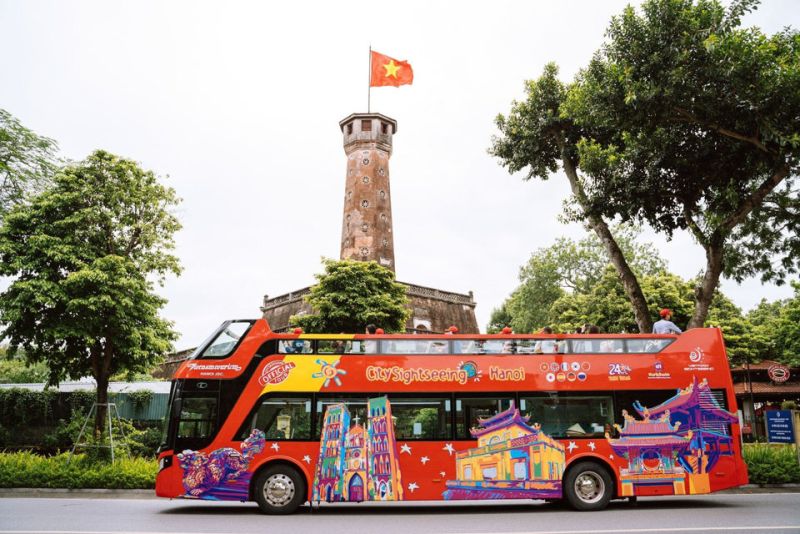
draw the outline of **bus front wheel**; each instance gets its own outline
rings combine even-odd
[[[256,479],[254,487],[254,495],[261,511],[266,514],[275,515],[281,515],[293,513],[306,499],[306,491],[304,478],[295,468],[282,464],[278,464],[267,468],[259,473]]]
[[[613,495],[613,482],[607,469],[594,462],[581,462],[570,469],[564,482],[564,491],[569,504],[575,509],[581,511],[593,511],[605,509]]]

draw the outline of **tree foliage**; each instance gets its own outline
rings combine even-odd
[[[21,202],[31,194],[42,191],[49,182],[56,169],[55,160],[56,144],[53,140],[38,135],[25,127],[13,116],[5,110],[0,109],[0,222],[11,207]]]
[[[504,326],[511,326],[516,332],[532,332],[546,326],[551,326],[557,321],[553,313],[553,303],[570,294],[586,295],[605,277],[607,267],[611,266],[606,249],[596,235],[590,235],[586,238],[578,241],[566,238],[558,238],[553,245],[536,250],[527,263],[521,267],[519,276],[520,284],[499,310],[495,310],[489,327],[489,331],[498,331]],[[651,244],[643,244],[636,241],[639,231],[632,226],[618,226],[613,229],[618,244],[636,275],[655,274],[666,270],[666,263]],[[623,292],[628,307],[624,315],[626,319],[633,318],[629,302]]]
[[[311,293],[305,298],[313,310],[314,314],[293,316],[291,322],[301,327],[307,332],[320,333],[362,333],[368,324],[374,324],[387,332],[404,331],[410,311],[406,306],[408,302],[405,286],[396,282],[392,271],[373,262],[323,259],[324,273],[315,275],[319,282],[311,288]]]
[[[173,235],[181,226],[169,209],[179,201],[173,190],[160,184],[152,172],[141,169],[136,163],[98,150],[82,162],[66,167],[55,175],[52,186],[26,204],[18,205],[8,213],[0,232],[0,274],[14,278],[7,290],[0,295],[0,319],[12,353],[21,346],[29,362],[47,361],[50,383],[91,375],[97,383],[97,403],[106,403],[109,377],[119,372],[145,372],[169,349],[176,336],[170,322],[160,317],[159,312],[166,301],[153,292],[154,282],[163,283],[166,273],[180,273],[178,259],[169,252],[174,248]],[[98,410],[98,429],[102,422],[103,410]]]
[[[497,124],[503,136],[494,139],[491,151],[513,172],[525,170],[527,178],[546,178],[561,166],[572,187],[570,216],[586,222],[612,250],[612,239],[603,236],[603,220],[645,222],[668,236],[686,229],[703,248],[706,267],[694,286],[695,302],[690,325],[704,325],[721,275],[740,281],[754,275],[781,283],[797,272],[800,255],[800,207],[797,178],[800,155],[800,35],[790,28],[770,37],[755,28],[741,28],[741,17],[756,5],[755,0],[735,0],[727,10],[716,0],[647,0],[639,10],[630,7],[611,21],[605,44],[571,84],[560,82],[556,65],[548,65],[539,79],[527,83],[527,100],[514,103],[509,117],[498,116]],[[612,257],[642,329],[646,308],[637,277],[625,270],[625,263]]]
[[[591,214],[645,222],[669,236],[680,230],[688,230],[705,251],[706,268],[696,287],[696,305],[690,324],[703,325],[721,274],[738,281],[754,275],[780,283],[797,271],[800,258],[800,200],[796,181],[800,156],[800,34],[790,28],[769,37],[756,28],[741,28],[741,16],[757,4],[751,0],[735,1],[727,11],[717,0],[648,0],[638,11],[631,7],[612,19],[605,44],[570,88],[562,112],[589,133],[578,144],[580,166],[591,178],[585,186]]]

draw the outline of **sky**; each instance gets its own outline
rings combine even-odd
[[[569,187],[560,172],[547,181],[524,182],[521,175],[510,175],[487,151],[496,130],[493,118],[509,111],[513,100],[524,98],[524,81],[539,76],[546,62],[558,63],[563,80],[570,80],[601,44],[609,20],[629,3],[624,1],[546,1],[441,2],[419,1],[253,2],[79,1],[0,0],[0,105],[33,131],[59,141],[61,157],[79,161],[100,147],[133,160],[162,176],[183,200],[176,212],[184,227],[175,237],[183,275],[169,278],[157,291],[169,300],[163,312],[179,332],[178,350],[196,346],[224,319],[258,317],[264,294],[275,296],[313,284],[322,257],[339,258],[346,163],[338,122],[351,113],[367,111],[368,47],[413,65],[415,82],[411,86],[372,89],[371,108],[398,121],[390,167],[397,278],[401,281],[463,293],[473,290],[479,326],[484,329],[491,313],[518,284],[518,271],[534,250],[551,245],[558,236],[580,239],[587,234],[579,224],[562,225],[558,218]],[[647,229],[642,239],[653,242],[668,261],[670,270],[688,279],[704,267],[703,250],[686,235],[677,235],[670,243]],[[800,13],[794,0],[768,0],[744,21],[772,34],[785,26],[800,27]],[[745,312],[764,298],[771,300],[790,296],[792,290],[751,280],[741,284],[723,280],[722,289]]]

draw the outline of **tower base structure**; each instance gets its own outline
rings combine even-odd
[[[441,333],[453,325],[458,327],[460,333],[477,334],[479,330],[474,310],[476,305],[471,291],[467,294],[456,293],[402,282],[397,282],[407,287],[408,305],[412,313],[406,325],[406,331],[410,333]],[[305,301],[304,297],[310,293],[310,286],[302,289],[271,298],[265,294],[261,310],[263,315],[274,331],[286,331],[293,327],[290,321],[291,316],[312,313],[311,307]]]

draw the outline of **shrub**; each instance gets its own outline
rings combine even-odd
[[[69,454],[66,453],[51,457],[44,457],[28,452],[0,453],[0,487],[7,488],[21,487],[32,488],[97,488],[120,489],[147,489],[154,488],[157,465],[156,459],[130,458],[121,458],[113,463],[91,461],[86,455],[76,454],[68,465]]]
[[[800,463],[798,463],[797,448],[793,445],[775,445],[755,443],[745,445],[743,453],[744,459],[748,466],[750,482],[754,484],[771,484],[800,483]]]

